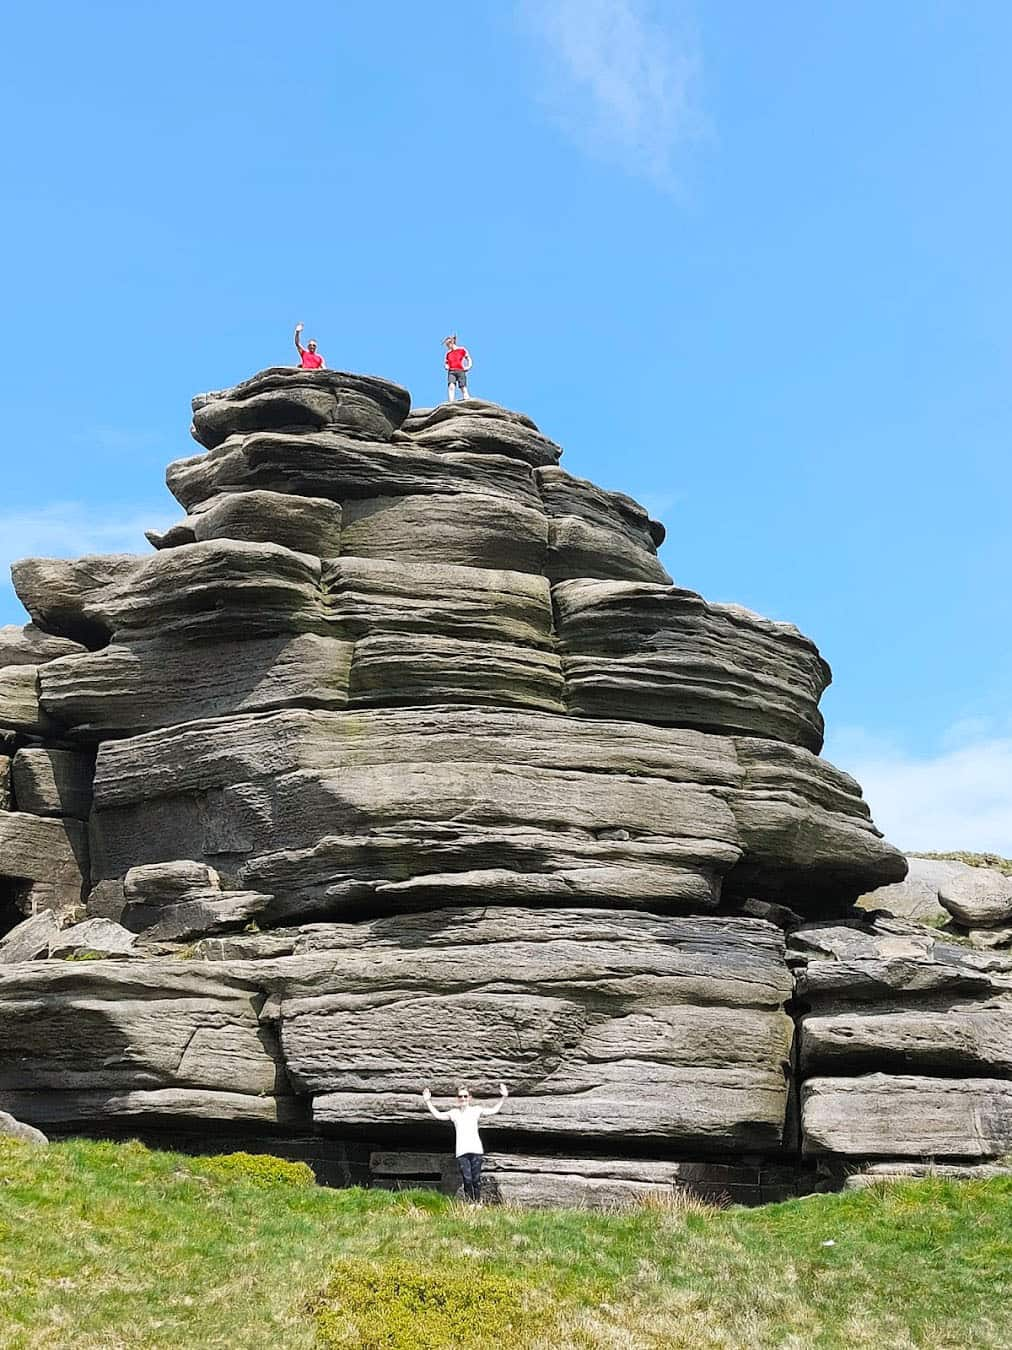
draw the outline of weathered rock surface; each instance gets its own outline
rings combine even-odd
[[[93,760],[89,755],[66,750],[38,748],[26,748],[19,751],[13,760],[12,775],[15,800],[20,811],[41,816],[67,816],[82,820],[88,819],[92,798]]]
[[[1012,877],[990,868],[968,868],[965,873],[945,881],[939,891],[939,902],[958,923],[967,928],[990,928],[1005,925],[1012,921]]]
[[[31,558],[13,564],[11,572],[14,589],[31,616],[35,626],[45,632],[88,647],[101,646],[107,642],[111,631],[100,598],[118,583],[126,581],[145,559],[139,555],[92,555],[75,560]]]
[[[950,1078],[875,1073],[853,1078],[810,1077],[802,1087],[802,1120],[806,1152],[872,1157],[997,1157],[1012,1150],[1012,1082],[984,1077]]]
[[[948,913],[939,902],[939,891],[946,882],[960,877],[972,869],[962,862],[907,856],[908,871],[905,880],[872,891],[860,898],[861,906],[870,910],[882,909],[899,917],[931,922],[948,918]]]
[[[561,447],[542,435],[530,418],[497,405],[470,398],[466,402],[445,404],[434,408],[414,410],[404,423],[403,430],[415,443],[442,453],[465,453],[501,456],[522,460],[535,467],[555,464],[562,455]]]
[[[792,1167],[760,1166],[722,1161],[655,1161],[641,1158],[599,1157],[594,1158],[512,1154],[498,1151],[486,1158],[482,1186],[483,1199],[535,1208],[561,1207],[612,1210],[640,1205],[646,1199],[665,1200],[687,1193],[709,1201],[754,1204],[785,1200],[808,1188]],[[452,1196],[460,1190],[460,1177],[455,1158],[449,1153],[375,1151],[369,1157],[372,1184],[396,1190],[405,1186],[430,1185]]]
[[[554,582],[576,578],[600,578],[669,584],[671,579],[656,555],[656,549],[664,540],[664,527],[652,520],[638,503],[623,494],[606,492],[586,480],[575,478],[557,466],[537,469],[535,477],[548,519],[548,557],[544,572]]]
[[[230,539],[256,543],[274,543],[298,552],[307,553],[321,558],[338,556],[341,551],[342,514],[340,505],[329,500],[268,491],[251,491],[245,493],[225,494],[197,507],[192,518],[193,542],[206,542],[218,539]]]
[[[938,1097],[939,1136],[957,1135],[969,1117],[942,1095],[948,1082],[1008,1083],[1012,960],[854,914],[857,896],[903,879],[907,863],[875,828],[856,782],[818,757],[828,665],[796,629],[674,587],[656,552],[664,532],[636,502],[559,469],[560,448],[527,417],[479,400],[410,412],[406,390],[369,376],[275,369],[193,401],[193,433],[206,451],[170,466],[167,480],[187,516],[152,539],[154,554],[19,563],[14,580],[35,624],[0,633],[0,1085],[8,1109],[57,1128],[310,1133],[358,1147],[418,1148],[433,1138],[417,1090],[511,1084],[510,1106],[489,1134],[530,1141],[501,1168],[500,1193],[526,1198],[571,1192],[592,1204],[687,1184],[693,1167],[724,1169],[732,1199],[786,1195],[762,1174],[798,1150],[798,1080],[808,1078],[805,1148],[847,1157],[879,1127],[851,1119],[847,1084],[888,1081],[898,1103],[902,1148],[937,1143],[902,1084],[923,1081]],[[988,1157],[1004,1128],[992,1121],[963,1136],[963,1157]],[[565,1173],[537,1161],[562,1148]]]
[[[13,731],[40,737],[57,729],[40,706],[38,668],[30,665],[17,665],[0,669],[0,724]]]
[[[82,825],[74,820],[45,818],[21,812],[1,812],[0,817],[0,875],[28,882],[40,883],[51,889],[53,903],[45,907],[76,903],[82,898],[83,870],[87,864],[86,839]]]
[[[50,942],[49,954],[52,959],[121,957],[133,954],[137,940],[136,935],[130,932],[119,924],[106,918],[93,917],[64,929]]]
[[[578,715],[633,718],[730,734],[755,735],[796,744],[818,753],[823,742],[823,723],[816,704],[830,680],[830,670],[813,645],[791,625],[769,621],[737,606],[710,605],[695,593],[668,586],[580,580],[559,583],[552,589],[570,709]]]
[[[385,439],[405,420],[411,403],[407,390],[384,380],[336,371],[303,371],[282,367],[265,370],[231,389],[197,396],[193,401],[193,436],[210,449],[237,432],[278,428],[311,428],[338,427],[354,435]]]
[[[419,1124],[418,1082],[430,1079],[438,1092],[449,1092],[461,1077],[480,1083],[506,1076],[515,1087],[513,1129],[529,1136],[585,1135],[620,1138],[666,1138],[720,1152],[778,1146],[784,1134],[792,1025],[782,1006],[791,989],[779,932],[761,921],[706,919],[668,920],[645,914],[516,909],[451,911],[315,929],[295,956],[252,962],[34,962],[0,973],[0,1089],[8,1106],[26,1118],[56,1123],[162,1110],[191,1116],[199,1107],[215,1119],[249,1119],[250,1095],[274,1096],[255,1118],[275,1122],[281,1110],[308,1109],[320,1129],[372,1131]]]
[[[0,669],[12,666],[38,666],[63,655],[72,655],[86,649],[64,638],[49,635],[31,624],[23,626],[0,626]]]
[[[161,638],[112,644],[101,651],[68,661],[55,661],[45,668],[42,701],[50,716],[77,734],[92,739],[142,733],[148,729],[238,713],[289,707],[340,708],[347,704],[353,646],[350,642],[309,633],[227,641],[198,641],[183,645]]]
[[[34,960],[42,956],[48,956],[52,944],[57,941],[61,927],[59,917],[51,910],[43,910],[19,922],[0,939],[0,963],[11,964]]]
[[[135,867],[126,873],[123,882],[124,907],[121,913],[122,923],[130,932],[142,934],[145,942],[185,941],[198,936],[232,931],[263,912],[273,897],[255,892],[223,890],[217,873],[205,864],[187,860],[177,862]]]

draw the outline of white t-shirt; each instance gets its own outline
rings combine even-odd
[[[463,1108],[453,1107],[448,1114],[455,1127],[455,1156],[467,1153],[483,1154],[483,1148],[478,1130],[478,1121],[487,1111],[477,1105]]]

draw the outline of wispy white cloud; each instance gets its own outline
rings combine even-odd
[[[657,6],[649,0],[517,0],[517,13],[523,26],[535,38],[545,66],[541,95],[546,106],[563,129],[587,153],[617,162],[629,171],[670,189],[677,182],[676,161],[678,152],[704,129],[697,93],[702,67],[699,43],[687,9],[679,0],[666,0]]]
[[[16,560],[29,556],[73,557],[91,553],[150,552],[150,546],[144,536],[145,529],[165,529],[174,519],[162,503],[150,508],[128,506],[107,517],[97,517],[94,509],[79,502],[55,502],[35,509],[0,513],[0,622],[17,622],[20,616],[20,606],[9,584],[10,566]]]
[[[855,729],[838,733],[827,742],[826,756],[856,777],[861,784],[877,824],[892,841],[906,850],[939,851],[957,850],[986,851],[1012,856],[1012,732],[980,736],[981,725],[975,720],[950,728],[942,739],[942,747],[936,754],[916,755]]]

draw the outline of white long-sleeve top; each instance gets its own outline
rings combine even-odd
[[[447,1113],[455,1128],[455,1156],[467,1153],[483,1154],[483,1147],[478,1128],[479,1119],[490,1112],[483,1108],[474,1105],[462,1108],[454,1107]]]

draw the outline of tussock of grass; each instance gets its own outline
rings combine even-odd
[[[202,1350],[207,1347],[319,1350],[326,1336],[359,1335],[340,1290],[357,1271],[356,1317],[369,1307],[368,1270],[376,1291],[397,1283],[401,1307],[422,1307],[427,1317],[440,1297],[456,1310],[459,1350],[480,1350],[496,1306],[511,1328],[499,1341],[513,1350],[650,1350],[920,1348],[1012,1347],[1012,1180],[951,1183],[937,1178],[801,1200],[753,1211],[647,1207],[617,1214],[465,1208],[433,1193],[341,1191],[210,1174],[193,1160],[132,1145],[75,1141],[43,1148],[0,1140],[0,1345],[6,1350]],[[447,1283],[455,1272],[474,1282],[470,1295]],[[377,1344],[408,1350],[411,1341],[388,1339]]]

